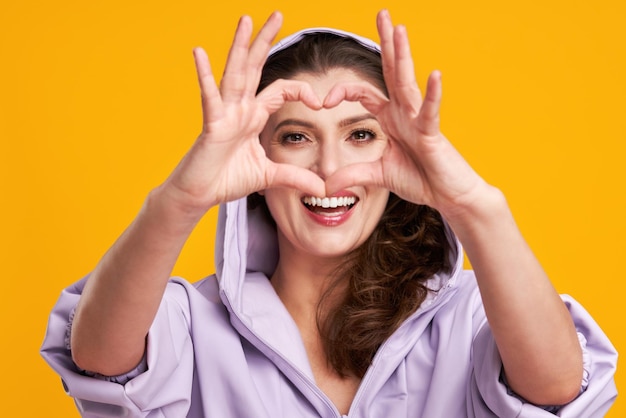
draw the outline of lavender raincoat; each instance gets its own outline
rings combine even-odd
[[[342,417],[329,399],[317,388],[298,329],[268,280],[277,260],[277,247],[274,229],[256,212],[248,210],[243,199],[222,206],[220,211],[216,255],[217,274],[193,284],[177,278],[171,279],[148,336],[145,361],[127,375],[110,378],[88,375],[73,364],[68,343],[68,332],[72,314],[87,278],[64,290],[50,317],[48,329],[42,348],[42,356],[61,376],[65,389],[75,400],[84,417],[253,418],[285,418]],[[584,351],[585,375],[578,398],[561,408],[541,408],[525,402],[507,389],[501,378],[502,364],[485,315],[473,272],[462,269],[462,252],[457,240],[449,233],[454,248],[450,256],[455,266],[451,274],[432,277],[429,286],[441,290],[432,293],[417,311],[406,320],[380,348],[361,383],[347,417],[359,418],[551,417],[588,418],[603,417],[617,395],[614,382],[617,354],[606,336],[585,310],[570,297],[562,296],[575,322]]]

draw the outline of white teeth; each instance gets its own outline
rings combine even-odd
[[[355,204],[357,198],[353,196],[351,197],[325,197],[323,198],[311,196],[307,196],[303,198],[303,202],[308,205],[313,206],[318,206],[324,208],[335,208],[341,206],[347,206]]]

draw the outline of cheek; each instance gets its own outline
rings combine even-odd
[[[346,164],[374,162],[380,159],[383,155],[388,144],[387,138],[377,138],[371,142],[365,143],[357,143],[346,141],[342,147],[342,153],[344,157],[344,161]]]
[[[264,196],[268,208],[273,219],[280,225],[287,218],[289,218],[288,213],[290,209],[288,206],[293,200],[291,195],[289,195],[290,190],[281,188],[276,188],[272,189],[267,189]]]
[[[382,149],[370,145],[363,149],[359,148],[355,149],[352,149],[350,153],[346,153],[346,157],[345,161],[346,165],[350,164],[361,163],[367,163],[376,161],[380,159],[382,155]]]
[[[376,224],[380,220],[387,205],[390,193],[387,189],[377,188],[369,191],[371,205],[369,210],[372,216],[372,218],[376,219]]]
[[[316,160],[316,152],[313,146],[291,147],[280,145],[282,144],[272,143],[268,147],[264,147],[268,158],[272,161],[278,163],[283,163],[305,168],[309,168]]]

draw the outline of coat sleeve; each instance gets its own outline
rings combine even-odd
[[[86,418],[127,417],[185,417],[189,408],[193,374],[193,351],[189,325],[189,304],[185,286],[179,283],[169,283],[154,321],[148,334],[146,354],[143,363],[127,375],[110,378],[91,375],[77,368],[73,361],[68,343],[71,326],[71,317],[87,279],[87,277],[63,291],[49,318],[46,335],[41,350],[42,356],[61,377],[64,389],[73,398],[82,416]]]
[[[612,405],[617,394],[614,378],[617,360],[617,352],[604,333],[584,308],[569,296],[563,294],[562,298],[568,308],[576,326],[583,351],[584,372],[580,395],[569,404],[558,407],[540,407],[524,401],[509,390],[502,378],[502,363],[492,334],[486,320],[476,335],[473,346],[473,370],[468,392],[468,417],[477,418],[500,417],[535,418],[557,416],[567,418],[602,418]]]

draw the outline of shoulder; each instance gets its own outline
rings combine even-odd
[[[227,315],[227,311],[220,297],[220,293],[218,281],[215,275],[212,275],[192,283],[181,277],[174,277],[170,278],[163,297],[162,304],[170,308],[175,307],[181,311],[188,325],[192,323],[192,318],[202,317],[203,322],[212,318],[222,320]]]
[[[439,299],[439,310],[448,311],[448,310],[455,311],[463,310],[464,311],[475,311],[482,308],[482,301],[475,274],[472,270],[461,270],[456,274],[439,290],[438,294],[435,298],[435,300]]]
[[[424,314],[426,318],[432,315],[431,326],[440,329],[455,329],[454,333],[459,337],[466,338],[471,341],[480,329],[484,327],[487,323],[482,300],[474,272],[470,270],[461,270],[446,282],[434,296],[431,308],[426,307]],[[429,310],[433,313],[428,315]]]
[[[165,291],[164,298],[171,299],[183,304],[187,304],[191,301],[198,299],[205,299],[212,302],[221,303],[219,295],[219,287],[217,279],[215,275],[212,275],[195,282],[190,282],[182,277],[172,277],[170,278]]]

